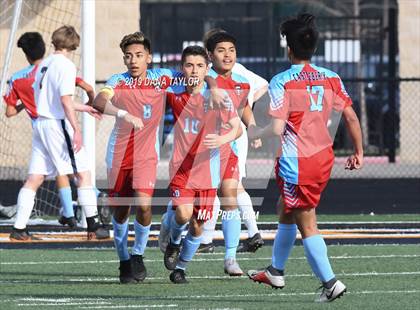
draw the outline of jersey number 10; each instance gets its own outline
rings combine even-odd
[[[307,91],[309,94],[311,104],[310,106],[310,110],[311,112],[316,111],[321,112],[323,109],[323,101],[324,91],[324,87],[319,85],[315,85],[317,86],[307,86]],[[316,103],[313,95],[317,95],[317,98]]]

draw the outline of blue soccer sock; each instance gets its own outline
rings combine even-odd
[[[324,240],[320,234],[303,239],[305,255],[313,271],[318,278],[323,282],[327,282],[335,277],[330,264],[327,254],[327,248]]]
[[[148,241],[150,230],[151,224],[147,225],[149,226],[144,226],[139,223],[135,219],[134,223],[135,237],[135,241],[134,245],[132,249],[132,254],[135,255],[143,255]]]
[[[283,271],[285,268],[285,264],[295,243],[297,230],[297,224],[279,224],[278,228],[274,242],[272,252],[272,266],[277,269]]]
[[[182,233],[185,229],[186,228],[188,223],[182,224],[178,224],[176,220],[176,216],[173,216],[171,220],[170,231],[170,242],[173,244],[179,245],[181,241]]]
[[[117,253],[120,260],[120,261],[124,261],[129,259],[130,258],[128,250],[127,242],[128,236],[128,230],[129,226],[128,223],[128,219],[123,223],[121,224],[116,221],[113,216],[112,221],[114,233],[114,242]]]
[[[67,218],[72,217],[74,217],[74,214],[72,196],[71,187],[63,187],[58,190],[59,194],[60,202],[63,210],[62,215]]]
[[[194,256],[201,242],[202,236],[195,237],[189,232],[188,232],[183,242],[183,245],[180,254],[178,262],[176,268],[179,269],[185,270],[188,262],[190,262]]]
[[[171,221],[175,214],[175,210],[173,210],[172,206],[172,201],[169,201],[167,208],[166,213],[164,220],[163,222],[162,220],[162,225],[164,225],[165,229],[169,230],[170,229]]]
[[[227,211],[226,216],[222,213],[222,228],[225,241],[225,259],[230,258],[236,259],[236,251],[239,244],[241,230],[241,226],[240,213],[238,209]]]

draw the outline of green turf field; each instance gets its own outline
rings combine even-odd
[[[165,270],[162,261],[162,255],[157,248],[147,249],[146,264],[149,274],[144,283],[126,286],[117,283],[117,257],[112,249],[32,250],[0,250],[1,261],[0,284],[0,309],[160,309],[284,309],[366,309],[397,310],[420,309],[420,245],[343,245],[341,246],[329,246],[329,253],[335,273],[348,287],[348,293],[340,299],[330,304],[320,305],[314,303],[315,292],[319,284],[311,274],[303,254],[303,247],[296,246],[287,267],[286,287],[282,290],[274,290],[261,284],[253,283],[245,277],[239,278],[228,278],[223,273],[223,255],[219,246],[217,253],[197,256],[187,272],[190,283],[186,285],[176,285],[169,282],[169,272]],[[266,245],[255,254],[238,255],[240,264],[244,270],[269,265],[272,248]]]

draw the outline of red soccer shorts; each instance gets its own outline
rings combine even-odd
[[[234,179],[238,181],[239,181],[238,157],[232,150],[230,145],[225,145],[220,148],[221,153],[220,166],[221,171],[220,172],[221,180]]]
[[[286,214],[291,212],[296,209],[314,208],[318,206],[321,196],[321,194],[325,188],[328,182],[313,184],[298,185],[284,182],[284,180],[278,177],[277,182],[284,205],[284,210]]]
[[[214,201],[217,194],[217,189],[196,190],[192,189],[186,189],[170,184],[170,194],[172,198],[173,209],[176,209],[179,205],[192,204],[194,209],[193,210],[193,214],[198,221],[202,221],[204,222],[212,218],[213,208]]]
[[[111,169],[111,170],[108,176],[110,192],[110,197],[133,197],[135,191],[147,194],[147,195],[152,196],[154,191],[156,176],[156,163],[152,162],[146,162],[140,166],[142,167],[136,167],[136,169]]]

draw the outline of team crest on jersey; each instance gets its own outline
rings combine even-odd
[[[240,85],[235,85],[235,93],[239,96],[242,94],[243,90],[242,90]]]

